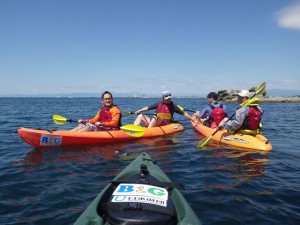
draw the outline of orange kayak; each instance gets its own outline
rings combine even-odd
[[[63,146],[79,145],[92,144],[104,143],[119,142],[139,139],[144,138],[149,138],[167,135],[183,131],[184,127],[179,123],[173,123],[168,125],[164,126],[149,128],[145,128],[143,136],[136,136],[128,134],[122,130],[112,131],[83,132],[75,132],[64,130],[53,131],[45,130],[41,130],[26,128],[22,127],[18,129],[18,133],[21,138],[28,144],[38,148],[45,148]]]
[[[272,146],[270,142],[267,138],[260,134],[255,135],[239,134],[232,134],[223,129],[223,130],[218,131],[215,135],[212,136],[212,140],[220,144],[224,144],[241,148],[257,150],[268,151],[272,150]],[[197,124],[192,121],[192,125],[198,133],[202,134],[206,137],[210,136],[215,130],[215,129],[210,128],[201,124],[202,123]]]

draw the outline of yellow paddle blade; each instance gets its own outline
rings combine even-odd
[[[184,109],[182,106],[178,105],[176,106],[182,111],[193,112],[193,113],[197,110]]]
[[[120,129],[124,131],[127,134],[134,137],[140,137],[144,135],[145,129],[144,127],[143,129],[143,127],[131,124],[129,124],[127,125],[121,126]]]
[[[259,103],[261,103],[259,98],[255,98],[251,99],[251,100],[249,104],[249,106],[257,106],[261,104]]]
[[[182,106],[178,105],[176,106],[182,111],[184,111],[184,108]]]
[[[134,112],[127,111],[123,112],[128,115],[134,114]]]
[[[213,135],[210,135],[210,136],[203,139],[198,143],[196,147],[199,149],[200,149],[206,145],[208,144],[211,139]]]
[[[163,119],[165,119],[170,120],[172,117],[173,116],[169,113],[157,113],[157,116]]]
[[[262,93],[264,91],[266,87],[266,83],[264,81],[258,88],[255,94],[257,95]],[[254,97],[253,95],[252,97]]]
[[[59,115],[53,115],[53,119],[56,124],[61,125],[65,124],[67,121],[68,120],[64,117]]]
[[[260,99],[258,98],[254,98],[250,99],[240,104],[240,108],[241,107],[256,106],[260,104]]]
[[[202,148],[204,146],[209,143],[209,142],[212,138],[221,128],[218,127],[210,136],[203,139],[198,143],[196,147],[198,148]]]

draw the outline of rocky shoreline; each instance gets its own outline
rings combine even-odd
[[[287,103],[296,102],[300,102],[300,97],[277,97],[265,98],[258,96],[259,97],[261,102],[264,102],[269,103],[267,102],[274,103]],[[237,102],[237,100],[235,99],[229,99],[225,100],[226,99],[220,101],[227,102]]]
[[[265,90],[264,92],[254,97],[258,97],[259,98],[261,102],[300,102],[300,96],[277,97],[269,97],[268,93]],[[220,101],[227,102],[236,102],[237,100],[237,96],[240,91],[241,90],[234,90],[231,89],[227,90],[222,90],[218,91],[218,98]],[[257,90],[257,87],[253,87],[248,90],[248,91],[254,95]]]

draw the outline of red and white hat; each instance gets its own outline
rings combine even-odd
[[[163,92],[162,93],[162,97],[164,100],[172,98],[171,92],[169,91],[165,91]]]

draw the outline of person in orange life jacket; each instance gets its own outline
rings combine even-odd
[[[194,117],[198,117],[202,123],[206,126],[213,128],[217,128],[219,124],[223,119],[227,117],[227,110],[226,106],[222,103],[217,102],[218,96],[219,95],[215,92],[210,92],[207,96],[207,98],[209,102],[208,106],[205,107],[201,112],[197,111],[196,112],[193,116]]]
[[[227,121],[226,120],[222,121],[219,126],[221,129],[224,126],[225,129],[229,130],[236,131],[240,129],[252,130],[256,130],[259,129],[259,125],[263,114],[263,110],[258,106],[250,106],[248,107],[241,107],[236,110],[235,117],[231,120],[229,120],[225,125],[223,124]],[[240,104],[246,101],[250,98],[251,93],[247,90],[243,90],[238,93],[238,103]]]
[[[112,94],[108,91],[105,91],[102,95],[102,100],[103,106],[98,112],[92,119],[85,120],[79,119],[78,121],[79,125],[71,130],[72,131],[80,132],[89,131],[93,131],[114,130],[118,130],[121,125],[121,118],[122,114],[120,109],[115,105],[113,105],[113,98]]]
[[[192,120],[191,116],[187,113],[186,112],[181,110],[178,106],[173,103],[171,94],[169,91],[166,91],[162,92],[162,101],[160,102],[155,102],[155,103],[151,105],[138,110],[134,113],[139,116],[135,119],[134,125],[139,125],[143,122],[148,128],[157,126],[161,126],[169,124],[172,122],[174,113],[177,113],[185,117],[190,120]],[[170,120],[165,119],[155,116],[152,119],[152,120],[148,117],[140,113],[150,110],[154,110],[152,109],[156,109],[156,113],[170,113],[172,117]]]

